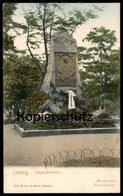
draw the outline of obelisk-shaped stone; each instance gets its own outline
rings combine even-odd
[[[57,33],[52,36],[52,37],[50,45],[50,50],[49,63],[47,68],[47,72],[44,79],[41,89],[50,95],[55,95],[55,96],[61,92],[59,91],[62,91],[66,93],[70,90],[74,91],[77,97],[81,97],[81,92],[82,94],[80,87],[81,83],[80,82],[80,78],[79,71],[77,53],[77,44],[75,39],[71,37],[68,33]]]

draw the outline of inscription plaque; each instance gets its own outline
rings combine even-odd
[[[67,86],[76,87],[77,84],[76,79],[76,54],[74,53],[55,53],[56,65],[56,87]]]

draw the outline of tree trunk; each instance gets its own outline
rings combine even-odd
[[[46,4],[44,7],[44,12],[42,21],[43,27],[43,33],[44,43],[45,51],[46,61],[45,66],[42,77],[41,84],[42,84],[45,77],[47,71],[48,61],[48,53],[47,44],[46,31],[45,21],[46,19],[45,18],[47,6]]]
[[[10,106],[9,113],[9,124],[11,124],[11,119],[12,111],[11,113],[11,108]]]
[[[100,80],[101,84],[101,109],[104,109],[104,92],[103,83],[102,79]]]
[[[101,97],[101,109],[104,109],[104,94],[102,94]]]

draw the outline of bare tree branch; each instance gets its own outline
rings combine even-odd
[[[27,37],[27,42],[26,43],[31,56],[34,62],[38,67],[39,71],[43,74],[43,73],[38,61],[34,56],[30,48],[29,43],[29,24],[28,24]]]
[[[50,26],[50,30],[49,39],[49,43],[51,40],[52,30],[54,22],[55,9],[56,8],[54,4],[53,13],[53,14]]]

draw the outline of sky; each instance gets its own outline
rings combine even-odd
[[[97,28],[102,26],[111,30],[115,30],[116,32],[117,42],[115,46],[115,48],[121,47],[120,46],[120,3],[59,3],[62,7],[64,11],[69,12],[67,11],[71,11],[74,9],[78,9],[83,10],[87,9],[88,10],[94,7],[93,6],[93,5],[97,6],[100,8],[104,7],[103,8],[103,11],[98,11],[97,14],[99,17],[95,19],[92,19],[88,21],[84,24],[81,27],[77,28],[76,32],[73,34],[73,38],[75,38],[77,42],[77,45],[80,46],[89,47],[89,43],[85,42],[82,42],[82,41],[86,36],[92,29],[92,28],[97,27]],[[13,16],[14,21],[25,24],[24,14],[23,7],[25,10],[29,10],[31,8],[33,11],[36,4],[37,3],[19,3],[18,6],[18,8],[15,13],[14,18]],[[27,49],[26,42],[26,36],[24,35],[20,36],[18,36],[15,40],[15,46],[19,49]],[[42,53],[40,52],[44,49],[42,48],[38,49],[40,50],[35,51],[35,53]]]

